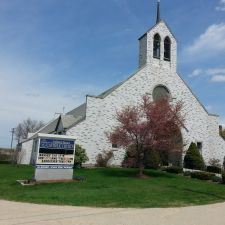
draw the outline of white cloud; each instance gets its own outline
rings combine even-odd
[[[214,75],[211,79],[211,81],[218,82],[225,82],[225,75]]]
[[[190,77],[204,76],[208,76],[211,77],[211,81],[214,82],[225,82],[225,68],[211,68],[203,70],[203,69],[198,68],[194,70],[193,71],[189,76]]]
[[[212,75],[221,74],[225,74],[225,68],[212,68],[208,69],[205,71],[207,75]]]
[[[225,0],[220,0],[219,4],[215,9],[218,11],[225,11]]]
[[[221,23],[219,24],[214,24],[208,27],[205,32],[198,37],[193,43],[184,50],[184,55],[190,60],[202,59],[214,57],[215,55],[217,56],[225,51],[225,23]]]
[[[0,132],[0,146],[10,146],[10,135],[9,131],[21,121],[29,117],[33,119],[40,120],[47,122],[53,119],[55,112],[63,112],[63,106],[65,107],[65,111],[69,111],[85,101],[85,94],[98,94],[101,90],[100,88],[93,85],[89,85],[76,83],[68,87],[62,86],[61,88],[57,87],[53,81],[54,79],[54,68],[44,65],[33,65],[24,63],[19,59],[15,60],[11,59],[5,59],[0,56],[0,125],[1,123]]]
[[[204,72],[203,71],[202,69],[196,69],[188,76],[191,77],[195,77],[200,75]]]

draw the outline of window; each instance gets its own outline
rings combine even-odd
[[[112,144],[112,148],[118,148],[118,145],[116,144]]]
[[[166,61],[170,61],[171,59],[171,42],[169,37],[166,37],[164,41],[164,60]]]
[[[154,58],[160,59],[160,48],[161,50],[160,46],[161,42],[161,38],[160,38],[159,34],[156,34],[154,37],[153,55]]]
[[[157,86],[153,91],[153,95],[152,93],[153,97],[153,100],[156,101],[161,99],[162,98],[168,98],[169,100],[171,99],[169,90],[164,86],[162,85]]]

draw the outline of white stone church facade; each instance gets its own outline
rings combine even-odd
[[[116,123],[115,114],[127,105],[136,105],[140,103],[143,95],[148,95],[154,101],[154,92],[156,89],[166,92],[170,95],[171,104],[181,100],[184,104],[183,111],[185,115],[185,129],[181,130],[183,142],[183,151],[187,150],[191,142],[195,142],[198,146],[203,156],[206,163],[213,158],[219,159],[222,162],[225,155],[225,142],[219,134],[218,116],[210,114],[202,104],[177,72],[177,41],[173,34],[165,22],[160,19],[159,10],[159,2],[158,4],[158,12],[156,24],[139,39],[140,46],[139,59],[139,69],[127,79],[119,84],[98,96],[91,96],[87,95],[85,103],[65,115],[63,115],[51,122],[38,132],[43,133],[49,133],[64,134],[76,137],[76,142],[86,149],[87,154],[89,158],[88,164],[94,165],[96,162],[96,156],[104,150],[114,150],[114,156],[113,164],[121,166],[125,151],[122,149],[113,148],[111,143],[108,140],[105,133],[112,130]],[[26,159],[24,163],[29,161],[30,150],[32,143],[32,137],[24,142],[21,150],[26,152]]]

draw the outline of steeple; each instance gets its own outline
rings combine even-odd
[[[160,0],[158,0],[157,3],[157,13],[156,24],[160,22],[161,18],[160,17]]]
[[[155,0],[155,4],[157,4],[156,13],[156,18],[155,25],[143,35],[139,39],[139,69],[146,65],[172,70],[176,73],[177,61],[177,44],[176,39],[170,29],[165,22],[161,19],[160,14],[160,0]]]

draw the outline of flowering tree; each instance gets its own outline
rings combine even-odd
[[[119,112],[118,111],[116,117],[118,124],[108,136],[111,143],[115,143],[121,147],[128,149],[129,146],[135,146],[137,154],[136,155],[139,167],[139,177],[143,176],[144,164],[144,158],[146,151],[153,150],[159,150],[161,149],[169,151],[173,149],[175,144],[174,138],[180,130],[180,128],[184,126],[184,118],[181,113],[182,107],[182,102],[179,102],[173,105],[169,103],[168,99],[162,98],[155,102],[151,102],[148,96],[143,96],[142,103],[138,106],[130,106],[126,107]]]

